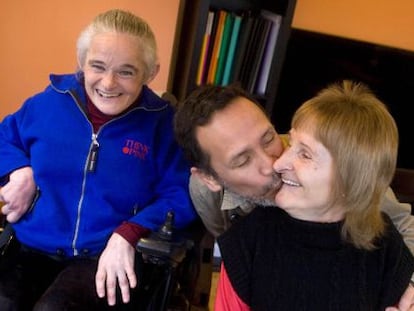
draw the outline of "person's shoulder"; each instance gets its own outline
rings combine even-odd
[[[144,85],[142,89],[142,91],[140,101],[140,107],[142,107],[146,110],[155,112],[156,111],[166,111],[172,114],[174,111],[174,109],[169,101],[162,98],[158,95],[151,89],[148,86]]]
[[[81,75],[73,73],[69,74],[53,74],[53,73],[49,75],[49,79],[51,84],[55,89],[64,91],[65,90],[73,88],[75,86],[79,86],[82,80],[82,79]]]
[[[45,88],[45,89],[33,95],[26,100],[24,104],[30,105],[35,104],[35,106],[39,107],[39,104],[46,105],[52,104],[53,107],[56,107],[56,96],[58,96],[60,102],[60,95],[69,92],[76,93],[77,98],[83,98],[83,93],[81,90],[82,83],[78,79],[76,74],[49,74],[49,84]]]
[[[211,195],[213,192],[201,181],[199,177],[198,177],[193,174],[191,174],[190,177],[189,187],[191,192],[195,193],[193,194],[198,194],[203,196],[207,195]]]
[[[251,214],[252,216],[250,217],[256,217],[267,218],[267,219],[272,216],[275,215],[275,216],[281,213],[281,209],[275,206],[264,206],[258,205]]]
[[[381,210],[381,215],[385,225],[387,233],[388,232],[398,232],[398,231],[393,222],[390,216],[386,212],[382,211]]]
[[[256,237],[263,236],[263,232],[267,231],[269,227],[274,225],[276,208],[274,207],[265,207],[257,205],[253,211],[249,214],[245,216],[240,218],[238,221],[234,222],[230,228],[218,237],[218,241],[223,244],[223,243],[227,243],[232,244],[228,241],[233,241],[238,239],[243,241],[243,244],[250,245],[250,246],[254,245],[256,241]]]
[[[402,244],[404,243],[401,235],[389,216],[386,212],[381,212],[381,215],[384,222],[385,227],[385,231],[384,232],[381,236],[377,238],[377,243],[385,243],[390,245],[397,246],[397,244]]]
[[[248,214],[240,219],[237,223],[240,227],[262,229],[270,224],[274,225],[273,224],[275,219],[280,213],[280,209],[276,207],[270,206],[266,206],[256,205],[254,209]]]
[[[189,189],[190,195],[192,199],[195,203],[197,210],[200,206],[204,208],[207,205],[215,209],[220,209],[222,201],[223,193],[219,191],[215,192],[211,191],[200,179],[200,178],[191,174],[189,184]]]

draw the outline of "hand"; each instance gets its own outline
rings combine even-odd
[[[414,289],[413,285],[410,284],[402,296],[398,304],[398,307],[389,307],[384,310],[386,311],[414,311]]]
[[[25,167],[16,170],[10,174],[8,183],[3,186],[0,190],[0,201],[5,203],[0,211],[6,216],[7,221],[11,223],[17,222],[27,211],[31,205],[36,191],[36,187],[33,176],[33,172],[31,167]]]
[[[134,263],[136,250],[122,237],[115,232],[110,238],[105,249],[100,257],[95,279],[97,295],[101,298],[107,296],[108,305],[112,306],[116,304],[116,287],[119,286],[121,291],[122,299],[124,303],[128,303],[130,299],[130,288],[135,288],[137,284],[137,279],[134,268]]]

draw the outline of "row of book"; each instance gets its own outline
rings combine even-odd
[[[248,91],[253,94],[265,94],[273,57],[275,50],[282,17],[275,13],[265,10],[255,13],[248,11],[240,13],[232,12],[221,9],[215,10],[210,8],[208,17],[200,55],[196,80],[197,85],[209,84],[220,85],[227,85],[233,82],[237,81]]]

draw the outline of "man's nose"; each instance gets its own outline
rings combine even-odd
[[[261,152],[260,155],[259,160],[260,170],[263,175],[270,175],[274,174],[273,165],[275,158],[274,156],[265,152]]]

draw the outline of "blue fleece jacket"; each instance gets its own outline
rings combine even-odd
[[[28,99],[18,111],[6,117],[0,125],[0,176],[6,183],[8,174],[17,169],[26,166],[32,166],[35,181],[40,190],[40,195],[33,207],[19,222],[13,225],[18,239],[25,245],[53,255],[60,254],[70,257],[79,255],[96,256],[103,250],[110,235],[124,221],[129,221],[153,230],[162,224],[168,211],[174,210],[176,227],[184,227],[196,217],[188,192],[189,166],[174,139],[172,124],[174,109],[144,85],[137,107],[103,125],[94,136],[92,125],[85,114],[86,96],[83,85],[76,74],[50,76],[51,84],[42,92]],[[90,167],[93,152],[95,168]]]

